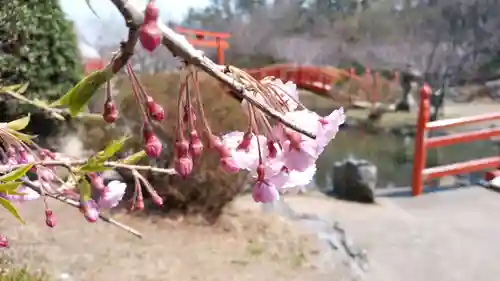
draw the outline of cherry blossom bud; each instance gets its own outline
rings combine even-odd
[[[161,121],[164,120],[165,116],[165,113],[163,108],[150,97],[148,95],[147,102],[147,106],[149,114],[151,115],[153,119],[157,121]]]
[[[198,134],[194,129],[192,132],[191,130],[190,137],[189,150],[190,154],[194,157],[199,157],[201,154],[203,149],[203,145]]]
[[[153,195],[152,198],[154,204],[160,207],[162,206],[164,202],[163,203],[163,199],[159,196],[157,195]]]
[[[218,152],[221,157],[226,157],[230,155],[229,151],[224,145],[220,138],[218,136],[212,135],[210,138],[210,142],[213,149],[214,149]]]
[[[268,157],[271,158],[276,158],[278,152],[276,148],[275,143],[274,141],[268,140],[267,142],[268,154],[269,152]]]
[[[149,157],[155,158],[159,157],[162,151],[163,147],[160,141],[156,136],[151,129],[148,124],[148,126],[144,126],[143,132],[143,136],[145,140],[145,147],[144,149],[146,153]]]
[[[251,132],[246,132],[243,136],[242,141],[238,144],[237,149],[238,150],[244,150],[249,151],[249,150],[251,143],[253,135]]]
[[[161,35],[157,25],[156,21],[151,21],[142,25],[139,30],[139,40],[144,49],[145,49],[150,52],[154,51],[159,45],[161,41]]]
[[[187,156],[183,156],[175,159],[174,167],[176,172],[182,177],[185,178],[192,172],[193,168],[193,163],[191,158]]]
[[[146,23],[157,20],[159,15],[159,10],[154,0],[149,0],[149,1],[145,9],[145,11],[144,22]]]
[[[143,198],[141,197],[137,197],[134,207],[134,210],[140,211],[144,210],[145,207]]]
[[[0,248],[7,248],[9,247],[9,243],[7,238],[4,236],[0,234]]]
[[[113,123],[117,120],[118,116],[118,111],[115,105],[112,101],[106,101],[104,105],[104,110],[103,115],[102,115],[105,122],[109,124]]]
[[[266,203],[270,203],[274,202],[278,200],[280,196],[278,191],[274,185],[271,185],[264,182],[257,181],[253,187],[252,190],[252,195],[253,199],[257,202]]]
[[[235,161],[230,157],[226,157],[228,156],[224,157],[221,157],[220,162],[221,165],[224,170],[230,173],[235,173],[239,171],[239,167],[237,166]]]
[[[189,142],[188,142],[184,139],[179,139],[181,140],[177,140],[175,144],[175,152],[177,157],[180,158],[186,156],[188,156],[187,155],[189,151]]]
[[[55,227],[56,223],[56,219],[51,210],[46,210],[45,213],[46,219],[45,221],[47,226],[52,228]]]
[[[149,138],[147,142],[146,141],[145,150],[146,154],[150,157],[155,158],[159,157],[162,151],[163,147],[159,139],[154,135],[150,138]]]
[[[85,210],[84,215],[87,221],[91,223],[95,223],[99,217],[99,213],[97,209],[93,207],[88,206]]]

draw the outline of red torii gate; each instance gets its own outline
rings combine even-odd
[[[215,32],[200,30],[186,28],[179,26],[174,26],[173,29],[178,33],[185,35],[188,42],[195,46],[213,48],[217,48],[217,63],[223,66],[224,62],[224,51],[229,48],[229,43],[226,41],[231,37],[230,33]]]

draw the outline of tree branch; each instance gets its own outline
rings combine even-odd
[[[138,231],[124,224],[117,221],[112,218],[105,216],[99,213],[99,218],[104,221],[120,228],[140,238],[143,238],[143,235]],[[55,195],[47,193],[43,193],[45,195],[64,203],[68,205],[76,208],[80,208],[80,203],[77,201],[67,197],[60,195]],[[23,184],[37,192],[37,193],[42,194],[41,188],[37,185],[31,181],[25,178],[20,179],[23,183]]]
[[[162,34],[162,42],[164,46],[168,48],[173,55],[183,58],[185,61],[198,67],[227,86],[239,97],[246,100],[267,115],[278,120],[286,126],[313,139],[317,138],[314,134],[304,129],[299,127],[289,120],[284,116],[272,108],[259,102],[254,96],[252,92],[246,89],[244,85],[238,82],[232,77],[221,71],[218,65],[202,54],[202,52],[195,49],[182,35],[178,34],[162,23],[158,21],[158,27]],[[143,22],[143,9],[135,0],[109,0],[115,5],[122,15],[129,27],[133,26],[135,27],[140,26]]]

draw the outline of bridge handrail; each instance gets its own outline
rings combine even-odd
[[[423,193],[423,185],[425,181],[429,179],[469,172],[490,168],[498,168],[500,165],[500,157],[496,156],[472,160],[434,167],[430,168],[426,168],[426,163],[427,149],[437,147],[467,142],[489,139],[500,136],[500,128],[481,129],[467,132],[454,133],[450,135],[428,138],[427,133],[432,130],[447,128],[500,119],[500,113],[484,114],[466,117],[447,119],[429,122],[430,112],[430,99],[431,92],[430,88],[426,85],[420,89],[420,95],[419,110],[417,118],[412,179],[412,195],[417,196]]]

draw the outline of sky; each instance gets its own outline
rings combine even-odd
[[[107,23],[116,21],[117,23],[121,23],[121,16],[112,3],[108,0],[90,0],[90,3],[99,16],[103,20],[99,20],[88,7],[85,0],[60,0],[62,8],[69,18],[74,21],[77,27],[88,43],[93,44],[98,38],[96,30],[97,29],[105,28],[103,22]],[[209,0],[156,0],[157,4],[160,9],[160,19],[165,22],[170,20],[179,21],[185,16],[189,8],[203,8],[209,4]],[[146,4],[147,0],[128,0],[131,1],[138,1]]]

